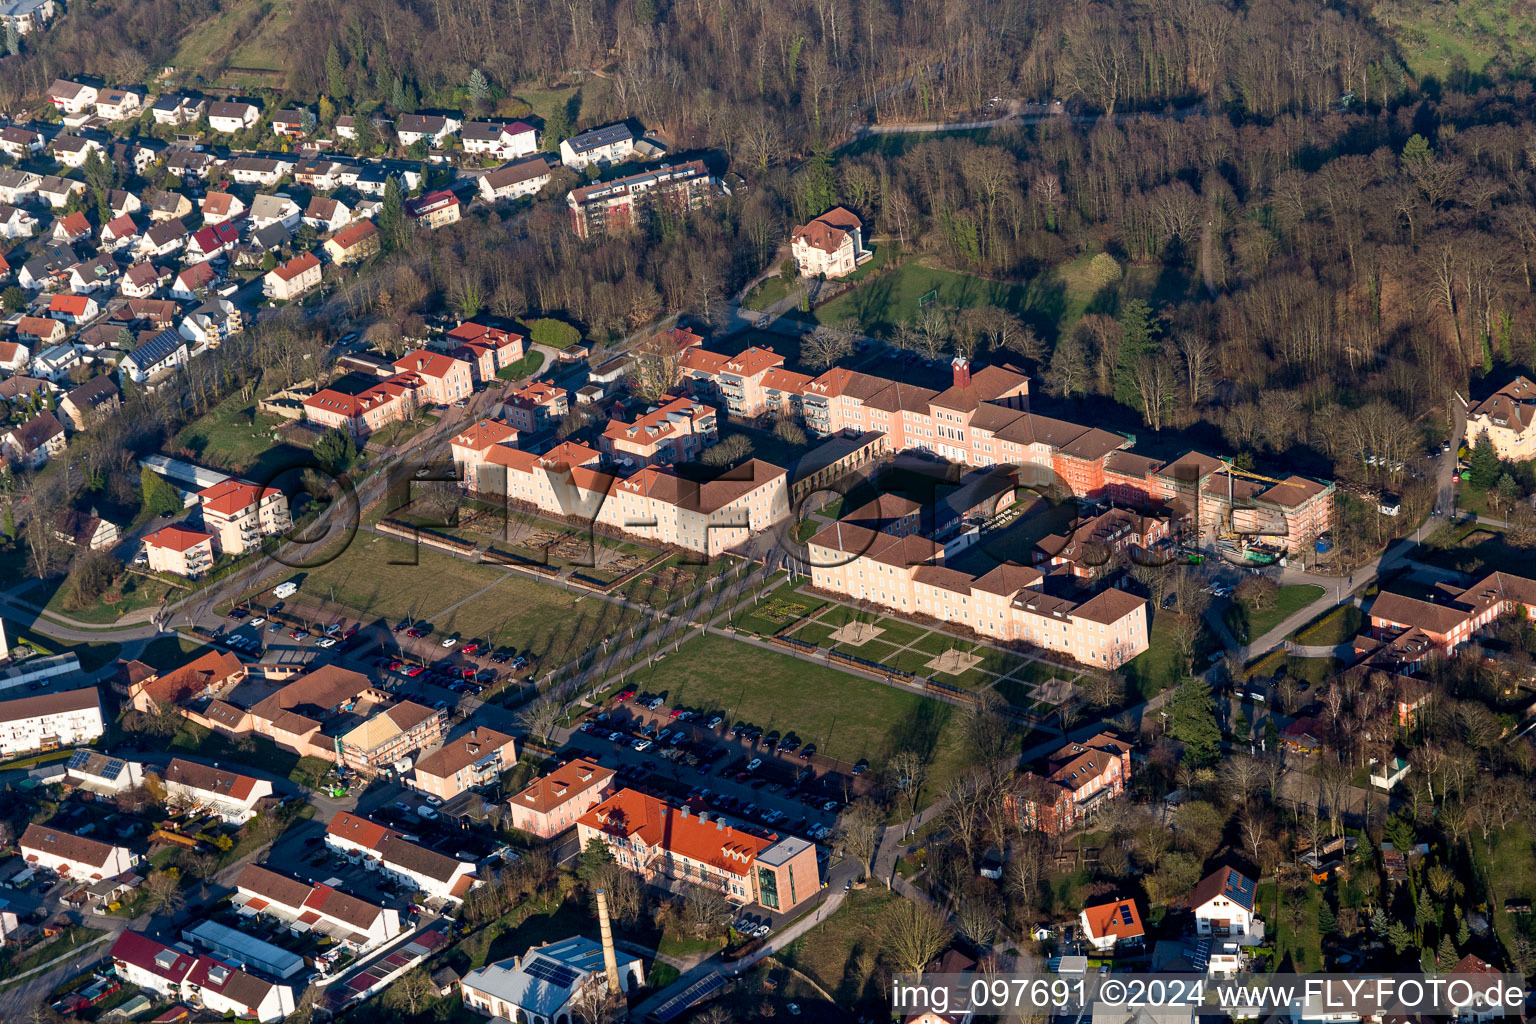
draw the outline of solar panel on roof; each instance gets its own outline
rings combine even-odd
[[[71,756],[66,766],[67,770],[83,769],[88,761],[93,751],[85,750],[77,750]]]
[[[568,989],[578,977],[576,972],[565,966],[538,957],[531,963],[525,965],[524,970],[532,977],[563,989]]]
[[[1128,926],[1132,925],[1133,921],[1129,905],[1123,903],[1120,908],[1120,915],[1122,924]]]

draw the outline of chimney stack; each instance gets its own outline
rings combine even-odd
[[[609,987],[609,999],[621,999],[623,991],[619,976],[616,956],[607,904],[605,889],[597,889],[596,894],[604,965]]]
[[[971,382],[971,377],[968,360],[964,357],[958,355],[952,360],[953,378],[953,385],[957,388],[963,388],[969,386]]]

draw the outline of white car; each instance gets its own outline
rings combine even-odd
[[[652,743],[650,740],[641,738],[636,740],[631,744],[633,749],[638,752],[643,752],[651,747]]]
[[[753,758],[746,767],[747,772],[754,771],[762,765],[762,758]]]
[[[452,648],[458,644],[458,639],[451,637],[444,639],[441,643],[442,648]]]
[[[266,621],[265,617],[258,616],[249,620],[248,625],[253,626],[259,626],[265,623]]]
[[[334,647],[337,643],[336,639],[332,637],[325,637],[317,640],[317,646],[324,648]]]

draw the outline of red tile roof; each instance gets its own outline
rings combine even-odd
[[[173,524],[144,537],[145,545],[171,550],[186,551],[204,542],[212,540],[213,535]]]
[[[304,253],[292,259],[277,267],[271,272],[284,281],[292,281],[307,271],[320,266],[320,260],[312,253]]]
[[[264,493],[255,485],[232,479],[227,479],[200,492],[199,497],[203,509],[225,516],[235,515],[257,504],[264,496],[281,494],[275,489],[267,489]]]
[[[578,818],[580,823],[608,834],[638,840],[648,847],[659,848],[735,875],[747,875],[758,854],[771,845],[770,840],[740,831],[718,820],[706,820],[636,790],[623,789]]]

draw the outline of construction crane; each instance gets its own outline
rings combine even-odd
[[[1221,458],[1229,474],[1272,484],[1280,484],[1284,481],[1247,470],[1243,470],[1235,467],[1232,459]]]

